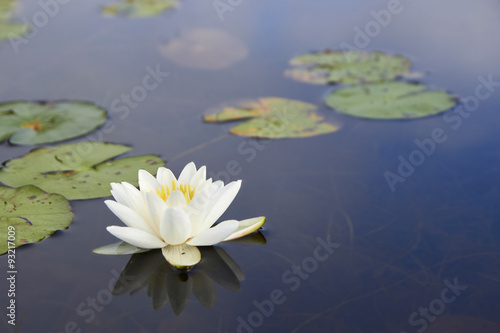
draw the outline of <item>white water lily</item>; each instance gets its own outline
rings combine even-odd
[[[195,164],[192,162],[186,165],[177,179],[169,169],[162,167],[158,169],[156,178],[144,170],[139,170],[139,189],[128,183],[111,183],[111,193],[116,201],[110,200],[104,201],[109,208],[127,227],[113,226],[106,227],[109,232],[120,239],[138,248],[149,249],[161,248],[164,256],[169,263],[177,267],[191,267],[198,263],[202,258],[197,246],[211,246],[223,241],[235,239],[251,233],[260,228],[266,220],[263,216],[242,221],[229,220],[214,224],[231,204],[241,187],[241,180],[235,181],[224,186],[223,181],[206,180],[206,169],[204,165],[197,170]]]

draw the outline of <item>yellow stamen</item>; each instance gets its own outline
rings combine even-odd
[[[172,185],[170,189],[167,185],[162,185],[161,187],[157,189],[157,195],[165,201],[167,200],[171,192],[177,190],[181,191],[185,197],[186,203],[190,202],[194,196],[195,190],[195,188],[191,189],[191,185],[187,184],[181,184],[177,185],[175,181],[176,180],[172,180]]]

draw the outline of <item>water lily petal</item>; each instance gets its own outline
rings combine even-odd
[[[185,208],[187,205],[186,199],[182,191],[178,190],[176,190],[171,192],[167,199],[166,204],[169,207],[174,207]]]
[[[187,240],[187,244],[195,246],[210,246],[218,243],[222,241],[228,237],[237,230],[238,226],[238,221],[234,220],[228,220],[217,225],[202,232],[188,241]]]
[[[138,173],[138,179],[139,187],[141,191],[149,191],[147,192],[153,191],[155,194],[160,187],[160,184],[155,177],[145,170],[140,169]]]
[[[242,237],[251,233],[259,229],[264,223],[266,219],[265,217],[254,217],[256,218],[247,219],[239,222],[237,230],[235,232],[225,239],[225,241],[236,239]]]
[[[193,176],[188,184],[192,186],[190,187],[193,189],[197,188],[206,181],[206,167],[204,166],[202,166]]]
[[[162,248],[166,246],[166,243],[149,233],[142,230],[129,227],[110,226],[106,229],[116,237],[128,243],[137,247],[147,249]]]
[[[191,180],[197,171],[194,162],[191,162],[187,164],[181,172],[180,176],[179,174],[178,182],[182,184],[189,184]]]
[[[188,238],[190,234],[191,230],[191,226],[189,218],[185,211],[180,208],[172,208],[168,207],[165,211],[162,217],[160,225],[160,232],[163,239],[167,244],[172,245],[178,245],[184,243]]]
[[[220,190],[214,197],[212,202],[212,206],[205,219],[202,226],[201,231],[205,230],[211,227],[220,217],[226,210],[232,202],[237,194],[241,187],[241,180],[230,183]],[[213,183],[216,184],[217,182]]]
[[[173,181],[177,181],[176,177],[175,176],[170,169],[168,169],[164,167],[160,167],[157,172],[157,176],[156,177],[158,181],[161,185],[171,186],[172,182]]]
[[[162,248],[162,252],[166,260],[172,265],[179,268],[190,267],[196,265],[201,259],[201,254],[198,248],[184,244],[174,246],[170,245]]]
[[[130,205],[129,207],[136,211],[138,213],[145,218],[146,218],[146,213],[144,201],[142,197],[141,192],[134,186],[126,182],[122,182],[121,184],[126,196],[127,196]]]
[[[153,193],[149,192],[141,192],[143,196],[146,207],[147,215],[147,219],[153,229],[156,233],[157,237],[161,238],[160,229],[160,225],[161,219],[164,213],[168,206],[159,196]]]
[[[122,185],[117,183],[112,183],[110,184],[112,188],[111,193],[114,198],[116,201],[129,207],[131,207],[131,203]]]
[[[107,200],[104,202],[107,206],[126,226],[144,231],[154,235],[155,231],[151,227],[145,219],[132,209],[122,204],[112,200]]]
[[[185,210],[188,215],[191,222],[191,237],[196,235],[202,231],[203,222],[205,221],[205,218],[211,206],[213,200],[213,196],[214,191],[218,191],[218,185],[210,186],[212,185],[202,185],[200,189],[196,191],[195,195],[188,205]]]

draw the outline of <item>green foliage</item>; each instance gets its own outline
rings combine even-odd
[[[27,24],[11,22],[12,14],[14,8],[18,5],[17,0],[2,0],[0,3],[0,41],[7,39],[19,37],[29,32],[30,28]]]
[[[29,184],[35,185],[50,193],[58,193],[71,200],[105,197],[110,195],[110,183],[125,181],[137,185],[138,170],[143,169],[154,174],[158,168],[164,165],[164,161],[155,155],[147,155],[109,160],[130,150],[128,146],[96,142],[82,142],[84,143],[68,144],[33,150],[24,156],[7,162],[4,168],[0,170],[0,181],[10,186],[16,187]]]
[[[0,142],[8,138],[10,143],[18,145],[33,145],[56,142],[80,136],[93,130],[103,124],[106,120],[106,111],[96,105],[91,103],[78,101],[51,103],[38,103],[23,101],[0,103]]]
[[[48,237],[53,233],[58,230],[66,229],[73,219],[73,215],[69,201],[62,196],[57,194],[49,194],[34,186],[28,186],[19,187],[18,189],[0,186],[0,226],[2,233],[6,235],[0,244],[0,254],[6,253],[8,249],[8,245],[7,240],[9,227],[16,229],[11,232],[11,240],[14,239],[12,243],[17,247],[26,244],[38,242]]]
[[[326,104],[338,111],[352,116],[365,118],[380,119],[399,119],[418,118],[437,114],[446,111],[456,104],[456,98],[444,91],[434,90],[429,90],[427,86],[420,84],[397,81],[388,82],[356,85],[336,90],[331,93],[326,99]]]
[[[340,124],[331,124],[323,121],[323,118],[316,113],[316,106],[299,101],[270,97],[272,98],[262,98],[257,101],[248,101],[239,103],[234,107],[224,107],[213,110],[215,113],[204,117],[205,122],[222,122],[245,119],[251,118],[233,127],[230,132],[237,135],[264,138],[290,138],[307,137],[334,132],[340,128]]]
[[[380,52],[335,51],[329,50],[301,55],[290,60],[290,65],[295,68],[286,71],[285,75],[290,77],[298,81],[317,84],[334,83],[338,83],[347,84],[356,83],[377,82],[391,80],[409,73],[411,63],[410,60],[402,56],[390,55]]]
[[[121,1],[114,3],[104,7],[102,12],[107,15],[123,15],[136,18],[145,17],[156,16],[169,9],[177,7],[179,1],[175,0],[121,0]]]

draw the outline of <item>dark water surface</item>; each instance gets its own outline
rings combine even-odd
[[[230,180],[243,179],[243,187],[224,217],[242,219],[265,214],[265,245],[229,243],[219,245],[223,250],[207,249],[207,260],[189,275],[173,273],[154,252],[134,257],[128,268],[130,294],[110,296],[110,291],[131,256],[104,256],[91,253],[94,248],[117,241],[104,227],[120,223],[100,200],[72,201],[76,218],[69,228],[42,242],[18,249],[17,326],[8,325],[2,309],[2,332],[404,332],[500,332],[500,148],[500,85],[492,86],[490,96],[481,101],[476,110],[461,116],[448,112],[448,122],[441,115],[413,121],[367,121],[340,115],[324,106],[323,98],[332,87],[295,82],[282,76],[290,58],[303,52],[338,47],[342,42],[354,45],[357,26],[362,30],[373,18],[371,11],[385,10],[392,1],[244,0],[220,20],[211,1],[183,0],[179,9],[148,19],[104,18],[99,9],[109,0],[73,1],[60,7],[60,11],[15,53],[7,41],[0,44],[0,100],[89,100],[110,109],[114,100],[141,84],[149,66],[170,73],[158,87],[128,113],[110,113],[109,121],[115,128],[101,137],[95,133],[88,139],[133,145],[129,156],[152,153],[161,155],[176,175],[190,160],[222,177],[230,162],[239,164]],[[434,87],[445,89],[462,98],[474,95],[483,78],[500,81],[500,19],[500,4],[493,0],[469,1],[463,0],[401,1],[401,11],[364,44],[365,50],[380,50],[409,56],[414,61],[413,70],[428,74],[419,80]],[[321,114],[344,124],[340,132],[306,139],[262,141],[227,135],[228,126],[202,123],[201,116],[205,110],[224,101],[268,96],[296,99],[319,105]],[[224,70],[206,70],[179,66],[161,56],[158,46],[191,28],[221,28],[247,44],[248,57]],[[397,173],[400,155],[407,160],[416,147],[415,140],[427,140],[438,127],[447,137],[392,193],[383,172]],[[14,147],[4,143],[0,147],[1,162],[25,154],[33,147]],[[25,7],[18,16],[30,18],[41,9],[37,1],[24,0]],[[245,275],[231,273],[226,255],[231,257]],[[2,300],[8,290],[2,278]],[[190,293],[188,304],[180,301],[186,293]],[[341,245],[329,248],[321,245],[330,242]]]

